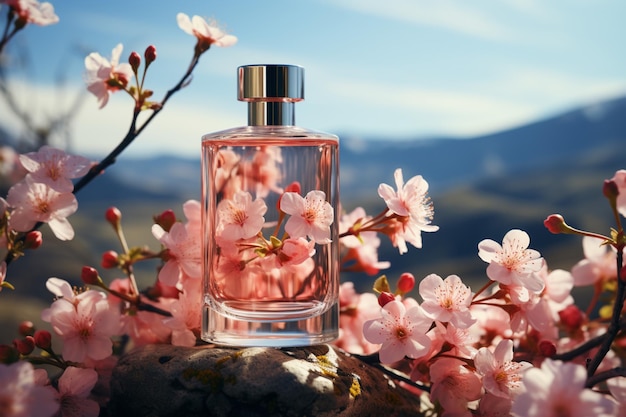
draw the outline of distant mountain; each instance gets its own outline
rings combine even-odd
[[[456,185],[544,167],[586,156],[590,153],[626,146],[626,97],[617,99],[595,104],[530,124],[488,135],[467,139],[443,138],[431,140],[398,141],[383,139],[360,141],[343,140],[341,150],[341,175],[342,193],[347,197],[373,191],[380,182],[392,183],[393,178],[389,167],[401,167],[406,177],[421,174],[428,180],[433,193],[438,193]]]
[[[340,170],[341,196],[351,199],[374,193],[381,182],[393,184],[393,170],[398,167],[402,168],[406,178],[420,173],[429,181],[433,195],[441,193],[454,186],[549,166],[587,156],[593,152],[602,152],[626,146],[626,96],[584,107],[526,125],[487,135],[466,139],[450,138],[403,140],[394,140],[390,138],[370,138],[366,140],[356,140],[349,137],[341,138],[340,151]],[[108,169],[110,174],[127,184],[137,186],[147,192],[164,193],[183,198],[200,198],[200,158],[186,158],[167,156],[142,159],[121,156],[117,164]]]
[[[568,268],[583,255],[578,237],[549,235],[542,226],[543,218],[554,212],[562,213],[571,225],[604,233],[612,226],[612,219],[601,192],[602,180],[611,177],[617,169],[626,168],[626,97],[584,108],[518,128],[472,139],[446,139],[427,141],[385,141],[381,139],[364,142],[360,148],[348,140],[341,144],[341,164],[342,203],[347,211],[361,204],[369,214],[377,214],[385,205],[375,192],[380,182],[393,183],[393,168],[402,167],[406,178],[420,173],[430,182],[435,211],[434,223],[440,226],[439,232],[423,234],[424,246],[400,257],[384,236],[379,258],[392,262],[393,270],[385,271],[392,280],[402,271],[412,271],[418,278],[432,272],[443,276],[454,273],[473,282],[484,276],[485,264],[476,256],[478,242],[486,237],[499,241],[510,228],[524,228],[531,236],[531,246],[545,253],[551,267]],[[58,276],[78,285],[82,265],[99,265],[101,253],[108,249],[119,250],[119,244],[111,228],[104,220],[104,212],[111,205],[117,205],[123,212],[122,222],[130,245],[159,246],[150,231],[152,216],[166,209],[173,209],[182,217],[181,205],[186,199],[200,197],[200,158],[163,157],[139,159],[122,156],[117,163],[78,194],[79,211],[69,219],[76,231],[76,238],[70,242],[59,242],[50,235],[48,227],[44,225],[45,242],[41,248],[10,265],[7,280],[17,286],[19,291],[2,293],[3,297],[19,296],[24,290],[40,299],[50,300],[43,283],[49,276]],[[152,263],[136,271],[144,282],[153,280],[156,264]],[[370,288],[372,277],[345,275],[341,279],[357,280],[362,289]],[[102,271],[106,280],[119,276],[116,271]]]

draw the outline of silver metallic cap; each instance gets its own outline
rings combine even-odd
[[[269,64],[267,65],[246,65],[238,68],[238,100],[250,102],[260,101],[271,102],[296,102],[304,99],[304,68],[296,65]]]

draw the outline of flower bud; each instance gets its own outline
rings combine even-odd
[[[613,180],[605,180],[603,184],[603,195],[612,202],[616,200],[619,194],[619,189],[617,183]]]
[[[569,305],[564,309],[558,312],[559,317],[561,322],[570,332],[579,330],[582,326],[584,322],[585,318],[583,312],[575,305]]]
[[[557,353],[557,351],[555,343],[551,341],[547,340],[541,340],[538,344],[538,348],[539,352],[543,357],[547,357],[547,358],[551,357]]]
[[[117,229],[119,227],[122,216],[121,211],[116,207],[111,207],[106,210],[105,215],[106,220],[115,228]]]
[[[17,350],[21,355],[28,355],[34,351],[35,345],[34,339],[32,336],[28,336],[23,339],[15,339],[13,343]]]
[[[119,264],[119,262],[118,253],[112,250],[106,252],[104,252],[101,259],[101,266],[106,269],[116,268]]]
[[[132,71],[136,73],[141,63],[141,58],[137,52],[133,51],[130,55],[128,59],[129,64],[131,65]]]
[[[15,346],[8,345],[2,344],[4,345],[0,345],[0,363],[9,364],[17,362],[19,359],[20,354],[19,353]]]
[[[413,274],[407,272],[402,274],[401,275],[397,284],[397,289],[403,294],[407,293],[413,290],[413,289],[415,285],[415,278]]]
[[[18,330],[20,335],[24,337],[27,336],[31,336],[35,333],[35,328],[33,322],[29,321],[24,321],[19,324]]]
[[[92,267],[88,266],[83,266],[81,273],[81,278],[84,283],[90,285],[98,285],[102,282],[96,269]]]
[[[387,303],[395,300],[395,296],[392,294],[388,292],[381,292],[378,297],[378,304],[382,307],[384,307]]]
[[[544,225],[548,230],[550,232],[554,234],[558,234],[563,233],[567,230],[567,226],[562,216],[558,214],[550,214],[544,221]]]
[[[153,218],[154,222],[160,226],[166,231],[169,232],[172,226],[176,223],[177,219],[176,218],[176,214],[171,210],[166,210]]]
[[[146,49],[144,53],[144,56],[146,60],[146,66],[156,60],[157,56],[156,47],[153,45],[149,45]]]
[[[33,336],[35,344],[38,348],[45,350],[49,350],[51,347],[51,341],[52,337],[50,332],[45,330],[37,330]]]
[[[31,231],[26,234],[26,235],[24,239],[24,247],[27,249],[35,249],[39,248],[42,244],[43,243],[42,234],[40,231]]]

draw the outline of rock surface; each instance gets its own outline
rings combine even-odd
[[[133,351],[124,356],[113,371],[111,386],[111,399],[107,408],[109,416],[158,417],[233,416],[259,417],[274,416],[315,417],[338,416],[412,416],[419,416],[419,398],[394,384],[379,370],[328,345],[293,348],[230,348],[207,346],[188,348],[165,345],[149,345]]]

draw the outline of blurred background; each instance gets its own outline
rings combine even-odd
[[[601,193],[602,181],[626,166],[626,58],[619,42],[626,38],[626,3],[616,0],[515,0],[489,1],[357,0],[265,1],[242,0],[237,2],[194,0],[158,3],[143,0],[74,2],[52,1],[60,23],[46,27],[28,26],[12,39],[1,58],[0,143],[28,150],[44,142],[98,160],[114,148],[127,131],[132,113],[133,101],[122,93],[115,94],[103,110],[83,86],[84,58],[93,51],[109,59],[113,48],[122,42],[124,62],[132,50],[140,54],[153,43],[159,56],[150,68],[145,82],[157,101],[182,77],[192,56],[195,39],[177,28],[177,12],[214,19],[220,28],[240,39],[232,48],[212,48],[201,59],[190,85],[171,99],[164,110],[107,172],[78,194],[79,211],[69,219],[78,233],[72,242],[57,242],[44,225],[44,246],[11,265],[7,278],[18,290],[3,290],[0,299],[0,321],[12,318],[15,305],[35,305],[33,315],[52,300],[43,283],[52,275],[79,285],[82,265],[98,266],[103,250],[120,250],[103,214],[111,204],[120,207],[130,245],[159,246],[150,233],[152,216],[170,208],[182,216],[182,202],[200,197],[200,139],[203,134],[245,124],[246,106],[236,100],[236,67],[247,64],[286,63],[305,66],[306,101],[297,104],[297,124],[340,135],[342,203],[346,211],[362,205],[370,215],[385,208],[375,189],[382,182],[393,184],[393,170],[401,166],[406,179],[419,174],[428,179],[439,232],[424,235],[424,247],[400,256],[384,237],[379,259],[392,261],[392,268],[384,272],[392,282],[404,271],[413,272],[418,279],[430,273],[453,274],[479,286],[486,266],[477,256],[477,243],[486,237],[499,241],[510,228],[520,228],[531,234],[531,246],[543,253],[550,267],[568,269],[583,256],[579,237],[550,235],[543,227],[543,218],[552,213],[562,213],[571,225],[607,234],[613,219]],[[370,289],[375,277],[345,274],[341,279],[354,281],[362,291]],[[139,270],[140,280],[153,281],[156,263]],[[0,6],[0,31],[5,29],[8,6]],[[101,271],[105,279],[118,277],[111,271]]]

